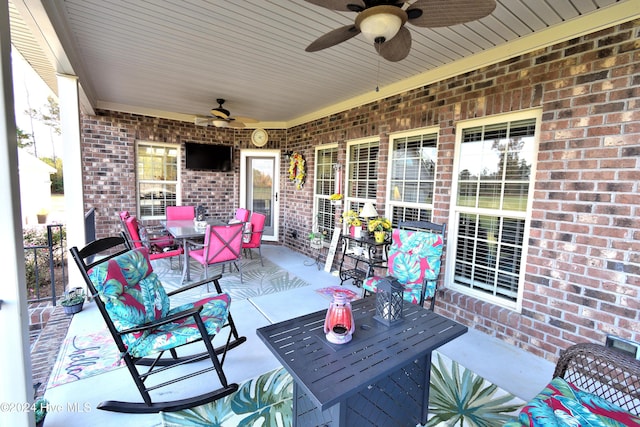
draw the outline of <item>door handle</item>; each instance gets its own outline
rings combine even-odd
[[[278,194],[276,191],[275,196],[275,200],[277,203],[278,199]]]

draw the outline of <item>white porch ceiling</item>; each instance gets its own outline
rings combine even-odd
[[[188,121],[196,115],[207,115],[218,97],[226,99],[225,107],[234,115],[253,117],[262,122],[250,126],[286,127],[465,71],[636,17],[640,14],[640,0],[499,0],[494,12],[481,20],[451,27],[431,29],[408,26],[413,38],[411,53],[402,61],[394,63],[379,59],[373,48],[360,36],[320,52],[306,53],[305,47],[320,36],[338,27],[352,23],[356,14],[332,11],[301,0],[246,0],[240,1],[162,0],[9,0],[13,43],[55,90],[54,72],[76,74],[91,106]]]

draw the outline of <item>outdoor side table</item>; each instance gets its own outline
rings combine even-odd
[[[351,342],[340,345],[330,343],[326,340],[323,328],[326,309],[258,329],[257,334],[294,378],[293,419],[296,426],[413,426],[427,422],[431,361],[432,350],[468,332],[466,327],[422,307],[404,302],[404,321],[389,327],[373,319],[375,312],[375,296],[351,303],[356,329]]]
[[[387,268],[387,262],[388,248],[390,244],[389,240],[379,243],[375,241],[373,237],[362,237],[356,238],[347,234],[340,236],[343,244],[342,257],[339,267],[339,276],[341,280],[340,286],[347,280],[352,279],[355,286],[361,287],[365,278],[372,276],[375,268]],[[359,255],[349,251],[351,245],[361,248],[363,253]],[[345,262],[348,258],[354,265],[350,268],[345,268]]]

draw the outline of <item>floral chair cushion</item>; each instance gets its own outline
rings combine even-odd
[[[504,425],[509,427],[524,426],[586,426],[597,427],[640,426],[640,418],[598,396],[581,390],[560,377],[555,377],[544,390],[540,393],[521,410],[518,420]]]
[[[388,265],[387,274],[397,279],[405,287],[404,296],[405,300],[415,304],[420,302],[424,282],[426,282],[424,297],[432,297],[435,293],[437,279],[440,271],[443,246],[443,239],[440,234],[418,231],[394,229],[392,235],[392,242],[388,255]],[[378,276],[373,276],[364,280],[362,288],[375,294],[379,281],[384,277]]]
[[[228,294],[222,294],[178,307],[170,310],[170,302],[165,290],[150,265],[148,248],[138,248],[116,257],[91,269],[88,273],[116,329],[120,331],[148,323],[196,306],[203,306],[201,316],[210,335],[216,334],[227,320],[230,298]],[[143,357],[154,352],[170,349],[199,339],[200,335],[193,318],[188,318],[157,327],[157,329],[123,335],[122,339],[132,357]]]

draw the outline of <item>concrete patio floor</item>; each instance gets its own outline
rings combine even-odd
[[[339,284],[340,280],[336,276],[318,269],[311,259],[281,246],[263,244],[262,255],[284,269],[308,282],[310,286],[232,302],[231,311],[240,334],[247,336],[247,342],[227,354],[224,369],[229,381],[238,383],[280,366],[277,361],[256,336],[255,329],[268,324],[327,308],[329,300],[317,293],[316,289]],[[47,389],[44,396],[53,404],[60,405],[60,410],[48,412],[44,427],[127,426],[160,426],[160,416],[156,414],[133,415],[109,412],[95,409],[98,403],[107,399],[141,401],[140,396],[126,368],[118,368],[105,373]],[[539,392],[551,378],[554,366],[551,362],[529,354],[504,342],[479,332],[471,330],[466,334],[442,347],[439,351],[498,386],[525,400],[529,400]],[[89,334],[104,328],[103,320],[94,304],[86,304],[83,311],[75,315],[69,328],[68,336]],[[176,384],[174,389],[161,395],[161,400],[170,400],[217,388],[211,374]],[[202,380],[206,377],[210,378],[212,382]]]

